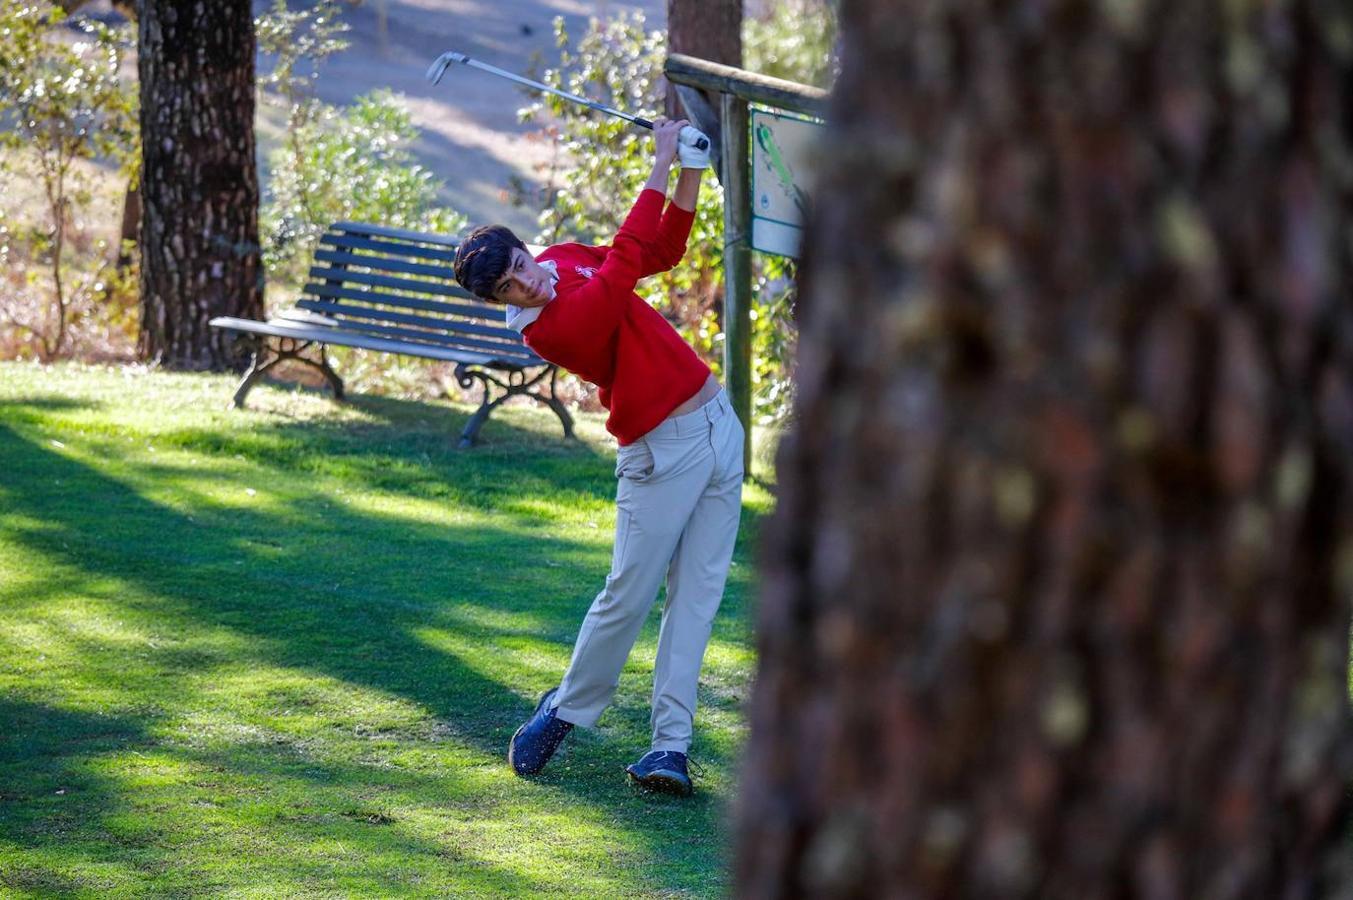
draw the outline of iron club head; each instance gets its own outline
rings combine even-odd
[[[426,79],[433,84],[438,84],[443,76],[446,69],[453,63],[464,63],[469,60],[464,54],[452,51],[441,53],[427,70]]]

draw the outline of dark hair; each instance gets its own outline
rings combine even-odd
[[[488,225],[476,228],[467,235],[457,249],[454,264],[454,275],[459,284],[482,299],[494,301],[493,290],[508,269],[514,248],[526,249],[526,245],[507,227],[500,225]]]

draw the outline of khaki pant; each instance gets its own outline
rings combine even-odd
[[[586,615],[557,696],[559,719],[591,728],[614,696],[622,669],[665,577],[667,586],[655,666],[652,705],[653,749],[687,752],[691,740],[698,676],[716,612],[720,604],[735,543],[741,506],[744,432],[723,390],[693,413],[668,419],[633,444],[619,448],[617,460],[617,517],[612,569]]]

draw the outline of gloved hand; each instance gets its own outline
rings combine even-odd
[[[682,128],[679,135],[678,152],[681,168],[688,168],[703,169],[709,167],[710,161],[709,139],[701,132],[689,125]],[[706,149],[699,149],[695,144],[703,139]]]

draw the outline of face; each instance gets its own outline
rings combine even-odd
[[[549,272],[541,266],[526,251],[514,247],[508,269],[494,288],[494,298],[500,302],[526,308],[542,306],[554,296],[553,284]]]

